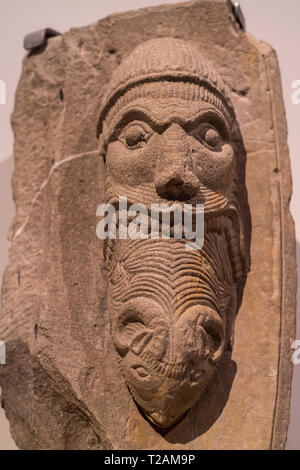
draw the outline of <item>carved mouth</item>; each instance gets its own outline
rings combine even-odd
[[[198,190],[198,185],[192,183],[188,184],[187,182],[179,182],[170,180],[167,185],[160,185],[158,192],[161,197],[169,201],[175,200],[180,201],[185,201],[190,199],[196,195]]]
[[[186,413],[186,410],[182,415],[178,416],[174,415],[173,416],[165,415],[160,412],[156,412],[152,414],[147,415],[148,419],[156,426],[159,428],[168,428],[172,427],[180,421]]]

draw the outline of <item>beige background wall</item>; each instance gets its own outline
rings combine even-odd
[[[13,108],[14,94],[21,71],[21,63],[25,53],[22,46],[23,38],[27,33],[47,27],[63,32],[74,26],[82,26],[96,21],[112,13],[165,3],[177,3],[176,0],[17,0],[0,0],[0,79],[6,83],[7,91],[6,104],[0,104],[0,278],[8,260],[6,234],[14,212],[11,196],[10,181],[13,168],[12,153],[13,138],[9,118]],[[300,265],[300,203],[300,186],[296,180],[300,166],[300,159],[298,155],[300,148],[299,126],[300,120],[300,106],[292,103],[292,82],[300,79],[299,43],[300,37],[299,21],[300,15],[300,0],[240,0],[247,24],[247,30],[255,36],[268,42],[277,50],[281,69],[289,132],[289,142],[294,182],[294,192],[291,207],[296,224],[297,241],[297,254]],[[291,418],[287,449],[300,449],[300,365],[297,365],[294,373]],[[16,448],[10,436],[8,424],[1,409],[0,411],[0,450]],[[298,321],[297,339],[300,339],[300,321]],[[299,306],[298,319],[300,315],[300,295],[298,291]]]

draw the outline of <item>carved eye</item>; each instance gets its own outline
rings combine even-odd
[[[147,142],[151,136],[152,132],[151,128],[144,123],[138,123],[134,122],[129,124],[122,132],[119,138],[129,149],[135,149],[143,147]]]
[[[223,141],[223,140],[220,134],[216,128],[209,124],[201,124],[197,129],[192,132],[192,134],[196,139],[201,141],[203,142],[213,150],[217,150],[221,145]]]

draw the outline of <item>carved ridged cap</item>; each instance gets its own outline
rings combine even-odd
[[[119,66],[115,71],[110,82],[102,101],[101,109],[98,128],[98,136],[101,131],[102,123],[105,118],[108,111],[117,101],[122,96],[130,89],[135,86],[144,83],[159,81],[163,80],[172,81],[177,81],[193,83],[205,88],[206,92],[201,94],[201,99],[214,103],[217,107],[226,109],[226,114],[232,122],[235,116],[233,106],[226,90],[226,86],[210,61],[203,57],[201,53],[194,47],[188,43],[182,40],[171,38],[158,38],[144,43],[137,47]]]

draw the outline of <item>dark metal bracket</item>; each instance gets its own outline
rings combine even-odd
[[[46,44],[49,37],[52,37],[57,36],[62,34],[50,28],[46,28],[41,30],[27,34],[24,39],[24,48],[29,51],[42,46]]]
[[[243,13],[239,2],[232,0],[231,0],[232,6],[232,12],[240,26],[241,29],[245,31],[246,27],[246,23],[245,18]]]

